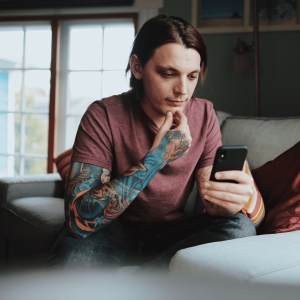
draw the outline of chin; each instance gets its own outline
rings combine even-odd
[[[174,115],[176,111],[180,111],[183,112],[185,105],[183,106],[177,107],[173,107],[167,108],[169,109],[165,112],[170,111],[171,111],[173,115]]]

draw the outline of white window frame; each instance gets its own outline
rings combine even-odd
[[[47,116],[49,121],[49,112],[41,111],[26,111],[25,104],[25,79],[24,72],[34,70],[43,70],[50,71],[50,66],[47,68],[31,68],[25,67],[26,47],[25,48],[26,38],[26,28],[35,26],[46,25],[51,26],[51,23],[48,21],[41,22],[14,22],[0,23],[0,27],[18,27],[18,28],[22,27],[24,32],[23,39],[23,45],[22,68],[1,68],[0,71],[22,71],[22,84],[20,110],[0,110],[0,113],[15,114],[21,114],[20,135],[20,149],[19,153],[15,153],[15,148],[12,153],[0,152],[1,156],[8,156],[8,164],[14,165],[14,161],[11,160],[11,158],[20,158],[19,166],[20,164],[19,172],[21,176],[25,174],[25,158],[32,158],[47,159],[48,155],[47,154],[37,154],[25,153],[25,121],[26,115],[38,114]],[[9,169],[8,176],[14,176],[14,169],[12,166],[7,168]],[[9,121],[11,115],[8,115],[8,120],[13,127],[15,125]]]
[[[70,27],[74,25],[81,25],[85,26],[92,25],[102,25],[104,29],[106,25],[113,24],[118,24],[127,23],[131,21],[127,19],[98,19],[96,20],[92,20],[84,21],[80,20],[76,21],[65,21],[61,22],[60,33],[60,63],[59,82],[60,84],[58,90],[59,91],[58,98],[57,128],[59,129],[57,133],[57,153],[59,154],[67,150],[66,141],[66,133],[67,117],[77,117],[81,119],[82,115],[71,114],[67,112],[68,86],[68,77],[69,73],[74,71],[69,69],[68,62],[69,62],[70,32]],[[103,62],[102,65],[102,69],[96,70],[84,70],[84,71],[101,72],[101,81],[103,78],[103,71],[108,71],[103,69]],[[102,36],[102,51],[104,47],[104,36]],[[101,91],[102,91],[102,82],[99,83],[99,87]],[[93,99],[98,100],[102,99],[102,92],[101,93],[99,99]],[[124,71],[124,77],[125,75],[125,70],[121,70]],[[102,52],[102,59],[103,57],[103,50]],[[116,71],[121,71],[119,70],[113,70]],[[78,72],[83,72],[79,70]]]

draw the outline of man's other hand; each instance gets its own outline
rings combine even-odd
[[[238,183],[217,182],[207,181],[203,184],[202,193],[206,201],[209,201],[209,203],[214,204],[218,206],[218,214],[223,215],[232,215],[240,211],[245,205],[254,192],[254,187],[253,178],[249,175],[242,171],[225,171],[216,173],[215,177],[219,180],[234,180],[238,182]]]

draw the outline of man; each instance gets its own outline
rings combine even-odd
[[[180,249],[211,242],[255,235],[254,224],[240,212],[253,192],[253,178],[242,171],[230,171],[217,174],[218,178],[235,180],[239,184],[209,182],[209,178],[216,150],[221,144],[221,135],[217,119],[210,101],[194,98],[193,94],[199,77],[204,81],[207,64],[207,52],[204,40],[192,26],[180,18],[161,16],[147,21],[138,33],[133,46],[127,71],[131,70],[131,84],[132,90],[127,93],[94,102],[87,110],[81,121],[73,148],[65,202],[66,222],[61,234],[54,246],[48,266],[75,267],[102,266],[114,268],[130,264],[139,265],[144,268],[159,267],[167,267],[172,256]],[[192,217],[185,217],[184,209],[195,179],[205,208],[205,213]]]

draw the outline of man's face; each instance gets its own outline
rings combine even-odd
[[[193,94],[198,81],[201,59],[199,54],[195,49],[186,47],[176,43],[168,43],[156,49],[153,56],[151,57],[142,70],[142,75],[144,87],[144,94],[141,100],[142,107],[145,111],[158,126],[160,126],[164,119],[167,112],[170,111],[174,114],[178,110],[182,111],[189,101]]]

